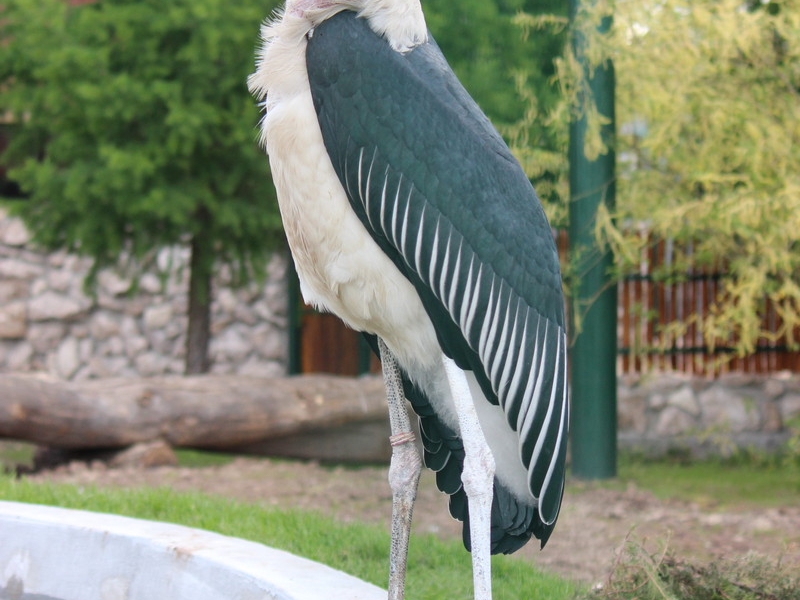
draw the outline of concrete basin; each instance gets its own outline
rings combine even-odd
[[[0,600],[365,600],[386,600],[386,591],[322,564],[256,543],[187,527],[104,514],[21,503],[0,501]]]

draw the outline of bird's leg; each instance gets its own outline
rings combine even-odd
[[[388,596],[389,600],[402,600],[404,596],[405,577],[413,507],[422,465],[420,456],[415,444],[405,400],[399,366],[394,356],[380,337],[378,340],[390,417],[392,454],[389,472],[389,479],[393,500],[391,532],[391,546]]]
[[[462,474],[462,481],[468,500],[474,591],[474,600],[491,600],[491,541],[490,534],[495,462],[480,425],[474,403],[465,374],[451,359],[443,355],[443,361],[451,393],[458,417],[461,437],[464,445],[465,456]]]

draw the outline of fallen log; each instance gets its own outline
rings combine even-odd
[[[224,375],[130,379],[122,378],[68,382],[38,375],[0,375],[0,437],[71,450],[125,447],[160,439],[172,446],[215,450],[264,449],[274,445],[276,438],[301,439],[342,426],[357,428],[377,422],[389,422],[382,380],[378,377],[352,378],[316,375],[270,379]]]

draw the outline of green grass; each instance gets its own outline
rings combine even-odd
[[[6,469],[13,470],[16,466],[32,467],[35,449],[35,445],[23,442],[17,442],[3,441],[0,445],[0,472]]]
[[[678,498],[697,502],[703,505],[724,508],[764,507],[768,508],[796,504],[800,491],[800,467],[790,462],[743,454],[731,459],[713,459],[701,461],[673,460],[653,460],[624,454],[620,456],[618,480],[608,485],[625,487],[630,481],[642,489],[648,490],[660,498]]]
[[[195,493],[178,493],[168,489],[140,489],[128,491],[30,482],[0,475],[0,499],[103,512],[180,524],[259,542],[304,556],[352,574],[382,587],[387,583],[389,534],[380,527],[356,524],[343,525],[329,518],[301,511],[269,509]],[[443,542],[430,535],[413,536],[409,554],[408,597],[433,600],[471,598],[471,572],[470,557],[459,542]],[[573,598],[581,587],[556,576],[545,574],[518,559],[502,556],[493,558],[494,596],[497,600],[533,600],[538,599],[557,600]]]
[[[231,463],[236,457],[236,455],[223,453],[200,450],[175,448],[175,453],[178,459],[179,467],[200,468],[214,466],[221,466]]]

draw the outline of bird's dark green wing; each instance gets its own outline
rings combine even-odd
[[[442,349],[462,368],[473,371],[489,401],[501,404],[511,428],[519,433],[521,455],[543,524],[551,529],[559,510],[563,486],[567,426],[566,341],[559,263],[552,233],[532,186],[504,142],[453,74],[437,46],[431,41],[401,55],[351,12],[345,11],[319,25],[309,38],[306,58],[311,91],[328,155],[353,208],[374,240],[413,284],[436,328]]]

